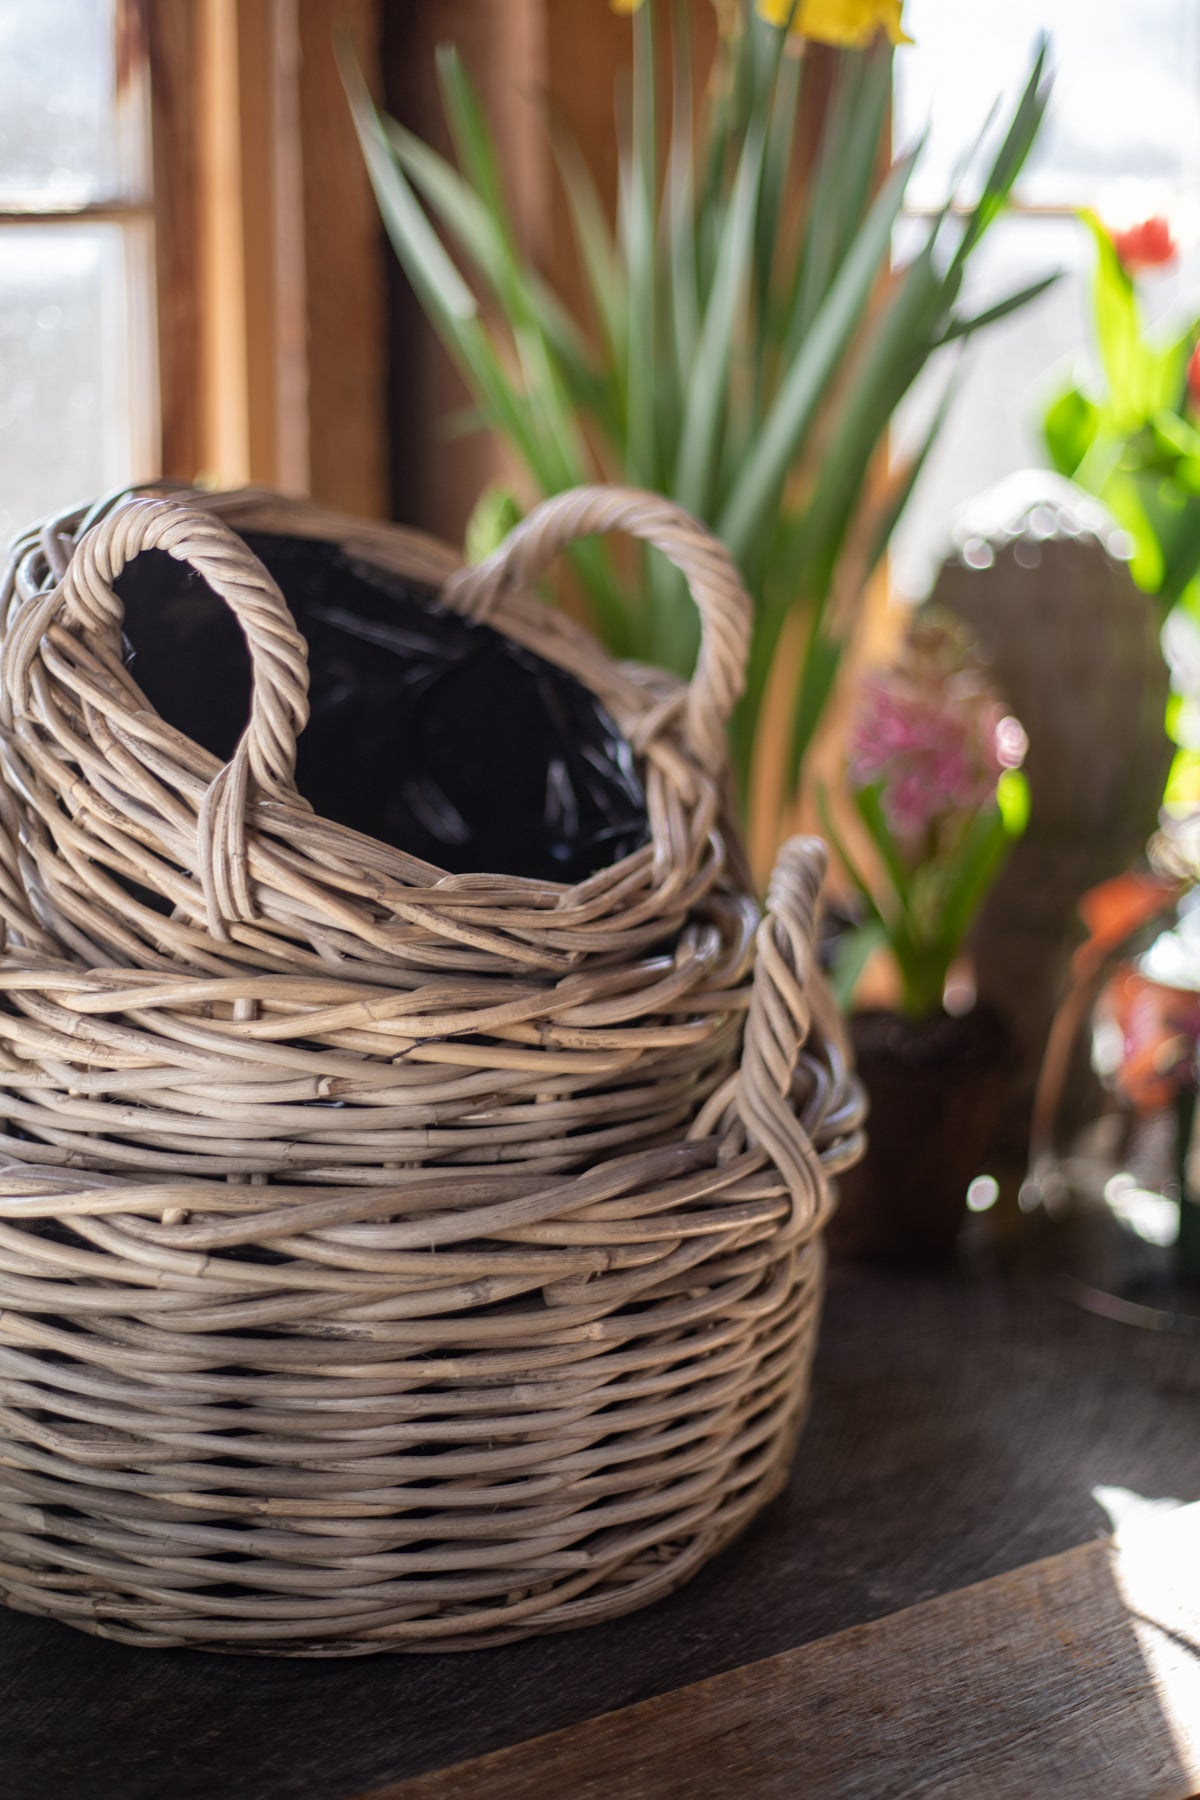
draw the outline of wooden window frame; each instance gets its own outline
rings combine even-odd
[[[385,256],[382,234],[334,57],[334,28],[348,28],[369,82],[376,78],[382,0],[129,0],[140,8],[150,76],[162,472],[171,477],[229,485],[248,482],[311,495],[332,507],[373,517],[387,511]]]

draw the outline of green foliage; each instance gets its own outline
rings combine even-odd
[[[1131,572],[1140,586],[1161,599],[1165,613],[1178,606],[1200,627],[1200,440],[1188,394],[1188,363],[1200,335],[1200,317],[1156,340],[1145,329],[1136,283],[1122,264],[1110,235],[1094,214],[1081,215],[1093,238],[1097,257],[1092,291],[1094,333],[1098,367],[1091,382],[1067,385],[1049,404],[1043,422],[1045,442],[1054,467],[1096,495],[1129,535],[1133,548]],[[1167,795],[1181,797],[1196,788],[1200,762],[1194,749],[1178,758]],[[1178,742],[1177,723],[1185,710],[1175,704],[1168,713],[1167,727]]]
[[[519,503],[511,491],[496,483],[485,488],[471,514],[466,527],[464,549],[467,562],[473,564],[481,562],[497,549],[507,535],[522,517]]]
[[[879,783],[849,790],[859,819],[876,853],[880,875],[871,882],[842,838],[825,793],[820,796],[823,824],[862,899],[866,915],[864,924],[844,939],[833,975],[843,1005],[848,1005],[868,956],[881,946],[891,951],[900,979],[903,1011],[913,1018],[927,1017],[940,1008],[948,974],[1000,869],[1012,841],[1023,833],[1029,814],[1028,784],[1020,771],[1009,769],[1001,775],[995,797],[964,822],[954,845],[939,844],[938,853],[916,860],[897,840],[889,824]]]
[[[621,151],[615,228],[575,145],[554,143],[589,304],[579,317],[548,287],[516,241],[491,132],[455,49],[441,51],[437,67],[456,157],[451,163],[374,109],[350,55],[342,54],[345,82],[379,206],[399,260],[473,395],[482,423],[508,441],[537,497],[595,478],[632,481],[675,497],[723,538],[738,561],[757,609],[756,641],[733,747],[744,787],[758,752],[763,699],[788,617],[801,612],[810,653],[795,673],[786,790],[792,796],[855,627],[857,606],[830,605],[840,558],[852,543],[854,599],[882,554],[912,480],[891,485],[882,508],[873,503],[868,476],[896,406],[937,347],[966,338],[1042,290],[1039,282],[974,318],[957,310],[967,262],[1005,201],[1033,142],[1049,95],[1042,51],[975,204],[934,218],[910,263],[893,270],[891,241],[916,153],[900,159],[877,185],[890,120],[891,58],[886,46],[840,54],[807,194],[797,201],[800,120],[815,104],[812,66],[783,28],[766,24],[747,1],[703,98],[693,92],[687,0],[674,0],[671,67],[664,70],[654,3],[635,14],[633,70]],[[576,549],[576,569],[596,625],[614,651],[690,673],[698,640],[694,613],[676,573],[651,556],[641,581],[631,580],[629,557],[597,542]]]

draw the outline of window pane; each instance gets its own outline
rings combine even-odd
[[[130,33],[137,10],[127,5],[120,7],[126,33],[119,76],[116,44],[117,0],[0,0],[0,206],[38,208],[73,206],[139,191],[143,172],[137,160],[140,94],[129,91],[137,80],[139,64]]]
[[[999,92],[1009,115],[1028,69],[1035,40],[1043,28],[1049,34],[1056,77],[1051,109],[1018,191],[1027,204],[1077,206],[1099,202],[1116,182],[1134,180],[1176,189],[1200,180],[1200,6],[1193,0],[1010,0],[1001,5],[968,4],[965,0],[907,0],[904,23],[917,44],[896,57],[896,140],[906,145],[931,121],[929,140],[909,197],[914,205],[937,205],[945,195],[958,159],[972,145]]]
[[[1066,271],[1058,284],[1037,302],[980,334],[962,358],[957,392],[946,424],[893,540],[890,568],[896,589],[914,598],[926,592],[949,543],[954,511],[1005,475],[1048,462],[1040,437],[1040,417],[1049,398],[1068,377],[1091,368],[1090,287],[1094,250],[1084,226],[1070,218],[1009,216],[996,224],[974,257],[961,307],[971,313],[1057,267]],[[1169,270],[1141,282],[1146,315],[1151,322],[1185,324],[1195,313],[1200,284],[1200,253],[1194,252]],[[898,416],[891,443],[894,456],[914,450],[930,422],[951,366],[949,351],[923,375]]]
[[[86,499],[146,473],[146,449],[138,440],[138,423],[148,415],[144,395],[138,388],[140,358],[131,349],[147,335],[130,316],[130,298],[141,286],[129,264],[137,259],[139,233],[134,226],[80,224],[0,226],[0,544],[47,512]]]

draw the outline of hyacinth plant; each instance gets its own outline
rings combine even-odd
[[[918,1020],[939,1012],[949,973],[1012,840],[1025,828],[1029,794],[1021,771],[1026,735],[995,693],[962,625],[928,607],[916,614],[895,665],[864,677],[852,725],[845,787],[857,819],[872,849],[878,874],[868,879],[822,795],[825,825],[862,900],[866,923],[841,941],[836,978],[846,1003],[869,956],[882,947],[890,952],[899,982],[903,1013]]]
[[[455,155],[451,162],[373,106],[352,61],[342,65],[364,153],[390,239],[413,287],[465,380],[481,423],[510,445],[524,477],[521,496],[489,494],[469,533],[470,550],[483,554],[528,501],[595,479],[633,483],[671,495],[726,542],[744,576],[757,612],[746,694],[734,724],[733,753],[743,792],[776,793],[790,812],[810,746],[858,623],[864,593],[932,442],[887,474],[879,454],[894,410],[935,350],[965,341],[1042,290],[1042,280],[973,315],[957,304],[970,259],[1005,203],[1037,133],[1049,94],[1041,53],[972,202],[947,206],[923,225],[913,255],[894,266],[892,240],[919,145],[888,166],[892,41],[900,39],[900,0],[717,0],[717,64],[702,85],[694,75],[691,0],[673,1],[660,0],[621,0],[633,17],[632,77],[616,96],[621,148],[615,223],[575,144],[551,133],[589,299],[581,311],[554,289],[522,250],[506,201],[499,155],[478,98],[453,46],[441,49],[437,67]],[[690,673],[698,643],[696,614],[675,572],[658,557],[630,558],[628,546],[589,541],[572,554],[592,624],[615,653]],[[782,680],[787,731],[763,727],[769,684]],[[806,36],[838,45],[833,77],[806,52]],[[822,121],[807,179],[803,143],[810,119]],[[783,758],[765,782],[763,759]]]
[[[1073,382],[1053,397],[1044,417],[1045,440],[1053,466],[1098,497],[1128,533],[1132,547],[1131,571],[1138,584],[1161,600],[1175,688],[1166,724],[1179,750],[1168,786],[1168,799],[1194,804],[1200,800],[1200,712],[1195,699],[1200,677],[1200,316],[1157,335],[1145,327],[1140,285],[1177,261],[1178,249],[1169,221],[1160,214],[1112,232],[1093,213],[1082,216],[1094,240],[1096,256],[1092,300],[1097,367],[1080,383]]]

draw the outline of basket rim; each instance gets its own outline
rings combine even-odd
[[[753,886],[732,811],[728,770],[713,784],[683,741],[693,687],[662,671],[612,658],[585,627],[533,593],[531,583],[511,576],[506,545],[487,565],[464,571],[455,552],[436,538],[404,526],[367,520],[259,486],[211,492],[168,480],[125,487],[92,504],[57,515],[14,539],[5,585],[6,614],[0,624],[7,656],[14,627],[26,607],[60,594],[80,546],[94,529],[142,500],[165,499],[213,517],[232,531],[273,531],[335,544],[346,553],[435,590],[435,602],[479,619],[581,682],[608,711],[630,747],[644,781],[649,764],[657,763],[686,806],[699,807],[701,829],[693,835],[692,877],[663,907],[656,878],[638,910],[659,929],[709,889],[724,863],[744,889]],[[648,791],[649,841],[576,883],[516,876],[483,869],[459,874],[315,813],[294,791],[279,790],[250,800],[260,829],[274,837],[299,829],[320,834],[324,856],[346,864],[383,898],[452,900],[476,921],[489,905],[503,902],[504,955],[528,932],[543,932],[557,912],[585,927],[619,909],[630,923],[623,889],[661,873],[674,857]],[[588,489],[555,498],[558,533],[548,549],[534,545],[540,561],[591,524],[572,522],[559,501],[612,516],[615,508],[658,504],[658,498],[626,490]],[[190,766],[196,784],[213,783],[223,771],[220,761],[154,713],[129,671],[108,670],[154,720],[156,731]],[[672,506],[682,534],[693,530],[724,563],[741,593],[735,571],[707,533]],[[740,689],[740,668],[727,679],[729,706]],[[466,585],[474,590],[463,602],[448,595]],[[514,905],[528,909],[527,918],[513,916]]]

